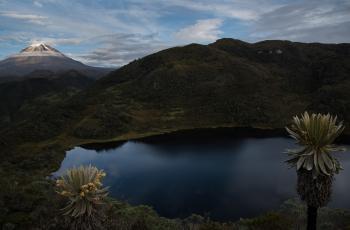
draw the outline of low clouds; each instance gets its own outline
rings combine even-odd
[[[77,45],[84,41],[80,38],[54,38],[46,37],[48,38],[43,37],[41,38],[35,38],[30,41],[30,43],[44,43],[52,46],[63,45]]]
[[[89,53],[75,56],[73,57],[79,60],[90,65],[97,66],[120,66],[124,65],[133,60],[161,50],[169,47],[169,46],[155,38],[155,35],[129,34],[111,34],[102,36],[93,39],[94,41],[99,43],[100,48],[98,48]]]
[[[176,38],[183,41],[190,42],[196,41],[197,42],[209,42],[217,40],[221,34],[223,34],[224,33],[220,30],[220,26],[221,26],[223,21],[220,19],[207,19],[205,20],[199,20],[193,25],[191,25],[182,29],[175,34]]]

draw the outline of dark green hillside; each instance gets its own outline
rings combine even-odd
[[[92,84],[93,80],[90,79],[76,71],[72,70],[58,75],[48,71],[36,71],[30,74],[27,78],[22,80],[5,82],[0,84],[0,127],[4,127],[18,120],[24,120],[31,117],[31,111],[28,111],[27,107],[32,107],[33,110],[40,111],[41,108],[45,107],[45,104],[49,104],[60,98],[61,96],[67,98],[67,95],[72,95]]]
[[[350,120],[350,90],[350,44],[332,45],[292,43],[285,41],[268,41],[252,44],[230,39],[222,39],[208,46],[194,44],[166,50],[134,62],[110,74],[84,93],[84,97],[89,105],[89,113],[84,112],[71,135],[83,138],[99,138],[112,137],[132,131],[138,133],[159,132],[176,129],[200,127],[231,126],[245,126],[269,128],[281,128],[296,114],[308,110],[333,113],[348,121]],[[112,131],[106,127],[113,127]]]
[[[350,44],[326,44],[312,43],[308,44],[302,43],[295,43],[288,41],[266,41],[250,44],[230,39],[222,39],[210,45],[211,46],[225,51],[233,55],[248,59],[250,61],[263,64],[271,70],[276,71],[279,75],[284,75],[286,80],[288,80],[288,86],[296,90],[300,89],[300,92],[314,91],[327,84],[335,84],[347,79],[349,79],[348,74],[350,70],[349,62],[350,60]]]
[[[293,96],[283,94],[281,90],[284,86],[283,79],[279,76],[271,74],[270,70],[261,65],[248,62],[241,58],[233,56],[220,50],[198,45],[192,45],[184,47],[164,51],[135,62],[111,74],[85,93],[89,103],[94,104],[94,113],[84,118],[84,122],[77,125],[75,134],[82,137],[86,134],[91,134],[95,127],[90,127],[94,120],[98,122],[100,127],[112,125],[117,121],[117,116],[122,120],[129,120],[129,122],[122,122],[115,127],[126,126],[125,130],[145,132],[197,127],[232,126],[264,126],[277,123],[275,115],[269,111],[276,111],[284,100],[293,100]],[[98,117],[106,105],[109,109],[104,114],[113,113],[110,121],[108,117]],[[282,118],[289,111],[285,111],[294,108],[287,108],[279,113]],[[274,103],[269,102],[274,96],[281,100]],[[81,129],[91,129],[85,131],[81,132]]]
[[[51,105],[49,112],[45,107],[38,117],[27,116],[23,122],[23,113],[19,112],[18,118],[13,121],[12,126],[21,131],[21,141],[35,141],[52,138],[59,135],[64,144],[72,145],[97,140],[104,140],[132,138],[182,129],[240,126],[262,128],[281,128],[290,121],[291,117],[304,111],[327,112],[337,114],[349,124],[350,116],[350,44],[308,44],[285,41],[265,41],[253,44],[231,39],[222,39],[208,46],[195,44],[168,49],[135,61],[111,73],[77,95],[55,107]],[[12,142],[14,138],[19,139],[18,134],[12,129],[5,129],[6,142]],[[31,130],[30,137],[26,136],[26,130]],[[350,133],[348,128],[345,132]]]

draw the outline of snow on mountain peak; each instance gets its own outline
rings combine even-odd
[[[12,57],[20,57],[39,56],[50,56],[61,57],[65,57],[65,55],[64,55],[57,50],[50,46],[44,43],[34,43],[22,50],[21,51],[19,54],[16,54]]]

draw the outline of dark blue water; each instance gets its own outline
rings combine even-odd
[[[285,200],[295,197],[296,174],[294,169],[289,169],[284,162],[287,158],[284,149],[295,147],[291,139],[275,137],[269,138],[245,138],[214,136],[193,141],[188,137],[150,143],[130,141],[120,144],[112,149],[95,151],[77,147],[68,152],[59,170],[55,175],[59,175],[68,168],[75,166],[92,164],[106,171],[107,175],[104,181],[105,185],[110,186],[110,195],[133,204],[144,204],[152,206],[160,215],[168,217],[186,217],[193,213],[208,215],[213,219],[222,220],[236,220],[240,218],[251,217],[279,207]],[[341,161],[345,170],[338,174],[334,183],[333,199],[329,206],[341,208],[350,208],[350,198],[348,194],[350,190],[350,154],[347,152],[340,155]]]

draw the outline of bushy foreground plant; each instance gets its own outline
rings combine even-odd
[[[90,166],[81,166],[77,168],[73,168],[66,171],[56,182],[57,192],[62,196],[68,198],[68,203],[62,210],[64,215],[69,217],[71,227],[74,229],[95,229],[99,228],[104,217],[103,207],[105,203],[105,199],[108,194],[108,188],[102,187],[102,183],[101,181],[106,174],[102,171],[93,166],[89,165]]]
[[[302,148],[295,150],[289,150],[288,152],[291,157],[287,162],[293,166],[297,166],[297,170],[303,169],[312,172],[313,177],[315,178],[321,174],[329,176],[334,173],[338,173],[341,168],[339,161],[331,155],[332,152],[343,151],[345,148],[338,147],[333,144],[334,140],[341,134],[345,127],[344,127],[342,122],[337,123],[337,116],[334,117],[329,114],[325,115],[321,114],[313,114],[310,116],[306,111],[300,118],[296,115],[293,119],[293,122],[290,128],[286,127],[286,129],[292,138],[294,138]]]
[[[344,127],[342,122],[337,123],[337,117],[322,114],[314,114],[310,115],[306,111],[301,117],[295,116],[291,126],[285,128],[293,139],[294,138],[301,147],[300,149],[292,150],[287,150],[291,158],[286,162],[297,169],[298,178],[297,191],[302,200],[306,202],[308,207],[308,230],[316,230],[317,214],[318,208],[326,205],[330,199],[333,179],[334,175],[338,173],[341,168],[339,161],[331,154],[334,152],[345,150],[332,144],[338,136],[342,133]]]

